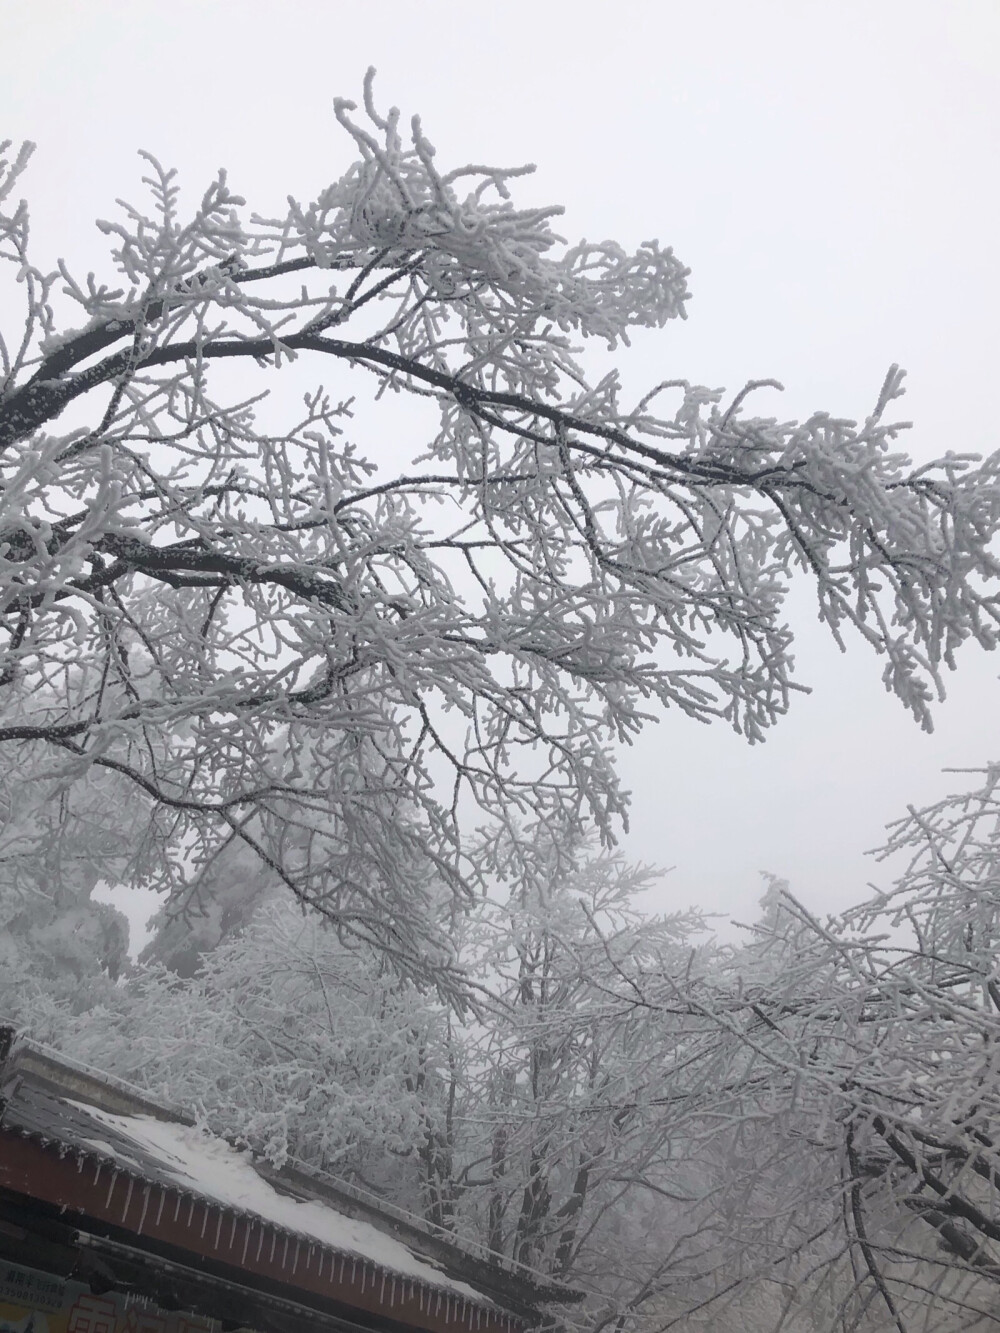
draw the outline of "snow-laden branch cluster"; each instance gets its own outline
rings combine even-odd
[[[665,974],[636,978],[634,1001],[673,1031],[681,1018],[696,1025],[671,1096],[684,1113],[688,1161],[717,1164],[720,1208],[698,1202],[703,1224],[692,1237],[666,1288],[683,1297],[680,1309],[724,1310],[757,1283],[788,1291],[774,1311],[802,1329],[979,1329],[995,1321],[1000,1283],[1000,1100],[1000,964],[997,952],[997,774],[989,769],[982,789],[912,813],[894,827],[885,854],[910,849],[913,859],[892,890],[837,919],[819,921],[778,882],[772,883],[751,943],[692,981]]]
[[[443,171],[421,126],[378,111],[367,79],[363,112],[341,100],[334,110],[358,161],[314,200],[273,219],[247,212],[222,175],[186,213],[174,173],[146,157],[150,203],[106,224],[115,275],[79,281],[63,263],[50,272],[29,261],[27,209],[8,201],[27,154],[3,158],[0,259],[25,315],[0,344],[0,739],[7,765],[30,764],[65,802],[96,767],[132,783],[149,811],[130,852],[104,871],[198,901],[225,846],[241,841],[302,899],[412,968],[448,973],[452,960],[438,921],[443,897],[476,879],[459,831],[474,813],[537,821],[555,836],[594,820],[606,838],[624,812],[609,745],[634,735],[657,703],[703,721],[722,718],[753,741],[785,712],[793,684],[783,598],[796,567],[814,578],[821,614],[838,638],[852,625],[885,659],[885,682],[924,725],[956,646],[968,638],[992,648],[998,626],[993,543],[1000,513],[997,466],[956,455],[916,471],[892,445],[899,427],[883,419],[902,377],[893,369],[870,417],[860,424],[819,414],[799,424],[745,415],[745,402],[678,381],[659,385],[629,407],[613,372],[591,383],[575,359],[572,336],[625,345],[629,331],[684,315],[687,270],[654,241],[630,254],[614,243],[567,245],[550,229],[556,209],[514,207],[520,172],[475,165]],[[389,409],[390,393],[412,402],[404,448],[389,444]],[[305,394],[299,410],[264,400],[273,382]],[[331,393],[302,381],[304,370],[335,384]]]

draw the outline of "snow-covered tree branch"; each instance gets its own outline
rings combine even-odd
[[[369,77],[362,110],[338,100],[334,113],[356,162],[308,205],[292,201],[284,217],[248,216],[222,174],[185,216],[175,175],[147,157],[148,210],[125,204],[107,232],[116,278],[81,278],[30,256],[28,210],[11,195],[30,153],[5,156],[0,175],[0,255],[25,314],[0,343],[0,741],[7,766],[40,763],[61,800],[99,769],[130,782],[147,811],[140,853],[110,857],[107,874],[194,896],[228,848],[241,843],[300,898],[407,969],[449,984],[452,958],[438,919],[443,893],[461,893],[476,877],[461,831],[477,809],[573,834],[592,820],[607,839],[625,810],[609,747],[634,735],[657,704],[706,722],[720,718],[754,741],[786,711],[793,684],[784,595],[796,567],[814,579],[820,613],[837,639],[851,626],[885,659],[884,681],[926,727],[931,700],[963,639],[994,647],[998,620],[993,543],[1000,515],[997,463],[949,453],[939,465],[916,468],[893,446],[899,426],[886,418],[903,378],[894,367],[864,423],[818,414],[801,423],[746,415],[747,399],[668,379],[626,404],[614,370],[587,378],[574,344],[587,338],[620,349],[634,327],[658,327],[685,313],[687,270],[668,248],[565,243],[551,230],[558,208],[518,208],[511,197],[526,169],[441,168],[420,123],[377,110]],[[411,403],[403,449],[392,443],[394,395]],[[273,383],[302,395],[301,408],[267,395]]]
[[[709,1089],[713,1107],[690,1143],[691,1158],[714,1153],[725,1165],[710,1226],[717,1240],[703,1296],[705,1307],[719,1309],[761,1283],[788,1283],[804,1329],[977,1329],[991,1326],[1000,1310],[1000,1158],[997,1138],[1000,1032],[997,895],[998,773],[991,767],[979,789],[916,811],[892,827],[885,854],[908,851],[912,859],[892,890],[837,919],[821,921],[775,882],[751,943],[691,988],[668,976],[644,979],[640,998],[670,1026],[686,1011],[703,1023],[693,1085]],[[743,1269],[741,1284],[731,1285],[733,1268]]]

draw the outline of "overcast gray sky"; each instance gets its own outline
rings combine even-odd
[[[619,362],[630,387],[674,376],[737,389],[750,377],[776,376],[787,392],[757,407],[790,418],[818,409],[856,417],[871,407],[891,361],[910,371],[903,414],[916,422],[904,444],[922,461],[946,450],[995,450],[1000,267],[997,261],[1000,27],[999,0],[506,0],[502,3],[311,0],[0,0],[0,138],[33,138],[40,148],[24,188],[35,208],[36,264],[64,254],[82,268],[98,266],[105,249],[91,219],[112,213],[114,196],[140,196],[137,147],[149,148],[199,190],[220,165],[260,212],[314,191],[348,165],[348,146],[329,109],[334,95],[358,96],[365,67],[376,65],[380,99],[420,113],[443,162],[538,163],[528,199],[566,204],[565,235],[668,242],[692,269],[690,319],[638,340]],[[629,855],[676,868],[656,897],[663,908],[692,902],[745,917],[753,913],[762,868],[784,875],[813,906],[835,908],[863,897],[867,880],[886,876],[864,856],[887,820],[962,783],[940,770],[1000,758],[998,660],[970,649],[929,738],[881,688],[879,662],[859,643],[844,657],[819,629],[807,595],[791,608],[800,636],[800,678],[814,687],[764,745],[750,749],[734,734],[669,716],[621,759],[635,797]]]

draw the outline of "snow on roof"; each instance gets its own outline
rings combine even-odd
[[[418,1258],[405,1245],[363,1220],[350,1218],[324,1202],[295,1199],[275,1189],[255,1171],[251,1152],[238,1150],[202,1129],[140,1115],[116,1115],[85,1103],[65,1099],[92,1120],[114,1131],[115,1146],[96,1137],[79,1143],[118,1166],[146,1175],[150,1156],[154,1157],[160,1173],[173,1180],[179,1190],[209,1199],[222,1206],[248,1214],[341,1253],[368,1261],[392,1272],[436,1288],[448,1290],[484,1307],[495,1303],[470,1286],[443,1273],[430,1259]],[[122,1135],[136,1145],[136,1153],[131,1159],[119,1140]]]

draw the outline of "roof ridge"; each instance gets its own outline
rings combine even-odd
[[[191,1127],[198,1123],[198,1117],[184,1105],[157,1096],[118,1076],[99,1069],[75,1058],[56,1048],[28,1036],[13,1026],[0,1020],[0,1088],[20,1073],[29,1072],[35,1079],[48,1083],[61,1093],[89,1094],[95,1098],[93,1104],[114,1114],[148,1114],[161,1120],[176,1121]],[[69,1071],[83,1086],[67,1089],[65,1078],[59,1079],[57,1074]],[[121,1109],[131,1103],[136,1110]]]

